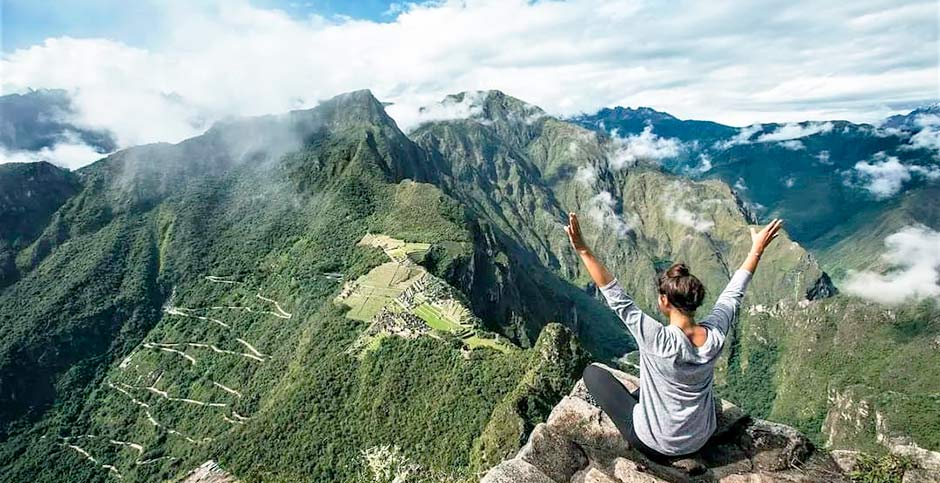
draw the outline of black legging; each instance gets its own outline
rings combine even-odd
[[[584,371],[583,380],[588,390],[600,407],[611,419],[619,431],[632,447],[638,450],[652,460],[661,463],[666,462],[674,457],[664,455],[649,447],[638,439],[634,430],[632,417],[634,408],[639,401],[639,389],[632,393],[614,376],[608,371],[594,365],[588,365]]]

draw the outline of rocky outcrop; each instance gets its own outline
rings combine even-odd
[[[730,402],[720,401],[718,430],[706,446],[693,458],[678,459],[667,465],[654,463],[631,447],[622,437],[611,420],[597,407],[589,403],[584,383],[579,381],[569,395],[555,406],[547,421],[536,426],[532,432],[527,443],[516,456],[497,465],[484,476],[480,483],[569,483],[740,482],[831,482],[848,481],[841,469],[829,455],[817,451],[806,437],[791,427],[750,417]],[[605,366],[632,391],[639,382],[637,378]]]
[[[221,468],[217,462],[209,460],[198,467],[190,473],[178,483],[241,483],[236,478]]]
[[[835,296],[838,292],[838,290],[832,281],[830,277],[826,272],[823,272],[813,285],[806,291],[806,300],[816,300]]]

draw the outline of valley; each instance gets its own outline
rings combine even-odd
[[[880,441],[900,441],[936,452],[940,381],[933,374],[940,315],[930,299],[890,308],[838,290],[842,275],[876,266],[886,234],[913,222],[935,227],[922,200],[937,188],[927,176],[916,177],[904,201],[877,203],[854,192],[841,179],[821,177],[818,150],[827,147],[832,162],[847,170],[858,160],[823,143],[845,142],[832,127],[801,138],[805,148],[791,166],[795,188],[805,182],[813,195],[780,195],[785,187],[760,185],[797,151],[755,140],[779,127],[752,132],[750,142],[728,145],[741,132],[737,128],[642,113],[602,112],[594,118],[563,120],[499,91],[454,94],[444,105],[471,105],[466,117],[430,120],[404,134],[370,91],[355,91],[324,101],[316,109],[226,121],[183,143],[147,145],[123,150],[72,173],[50,165],[0,170],[0,180],[31,190],[52,182],[62,189],[39,203],[21,196],[0,200],[0,225],[13,235],[0,241],[0,481],[173,481],[211,459],[245,481],[357,481],[367,455],[388,447],[438,476],[469,482],[515,452],[572,385],[589,359],[614,363],[636,346],[602,301],[569,246],[563,230],[567,212],[581,213],[588,241],[644,309],[654,313],[656,273],[674,261],[685,260],[708,287],[705,311],[749,248],[748,228],[778,214],[795,219],[761,263],[716,376],[717,391],[753,415],[796,426],[821,447],[889,451]],[[847,400],[864,399],[879,420],[860,422],[856,432],[839,422]],[[676,156],[659,159],[629,151],[641,137]],[[656,134],[711,147],[698,151],[672,148]],[[893,149],[880,136],[857,149]],[[806,209],[813,205],[843,207],[838,214]],[[876,231],[853,210],[880,220]],[[852,125],[844,136],[861,138],[865,129]],[[905,150],[904,161],[933,163]],[[825,233],[813,229],[823,218],[833,221]],[[700,154],[708,155],[713,167],[702,170]],[[41,227],[19,223],[25,212]]]

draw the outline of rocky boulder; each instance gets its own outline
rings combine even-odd
[[[677,459],[666,465],[654,463],[634,449],[623,439],[613,423],[600,409],[590,403],[583,382],[579,381],[570,393],[555,406],[547,421],[534,427],[527,443],[516,456],[495,466],[482,478],[481,483],[571,483],[696,482],[750,483],[773,482],[833,482],[848,481],[842,470],[828,454],[817,452],[806,437],[791,427],[750,417],[731,403],[722,400],[719,410],[719,426],[714,436],[694,458]],[[638,385],[639,379],[603,365],[632,391]]]
[[[209,460],[198,467],[184,477],[179,483],[239,483],[239,480],[220,467],[218,463],[212,460]]]

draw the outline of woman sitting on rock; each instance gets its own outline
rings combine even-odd
[[[580,256],[594,282],[600,289],[611,309],[618,315],[637,342],[640,356],[640,390],[632,394],[609,372],[596,365],[588,366],[583,375],[585,385],[602,410],[611,418],[630,445],[654,460],[660,462],[688,455],[699,450],[715,431],[717,422],[713,386],[714,366],[722,350],[731,324],[735,318],[746,288],[765,248],[777,237],[783,221],[776,219],[758,232],[751,228],[752,247],[747,257],[718,298],[711,312],[699,322],[694,320],[695,311],[703,302],[706,289],[682,262],[672,265],[659,278],[658,309],[669,318],[669,324],[665,326],[644,313],[585,244],[576,215],[571,213],[566,231],[574,248]]]

